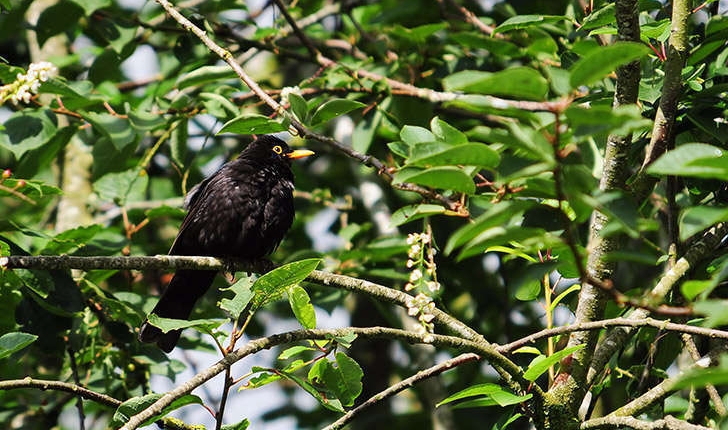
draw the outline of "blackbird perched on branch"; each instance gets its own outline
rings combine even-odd
[[[284,141],[272,136],[261,136],[247,147],[236,160],[226,163],[215,173],[189,191],[185,204],[188,211],[170,251],[169,255],[188,255],[220,257],[246,261],[258,261],[274,251],[291,225],[294,218],[293,193],[293,175],[291,169],[291,160],[306,157],[314,153],[307,150],[292,150]],[[217,272],[208,270],[177,270],[152,312],[161,318],[188,319],[197,300],[204,295],[212,283]],[[139,337],[141,342],[155,343],[164,351],[169,352],[175,347],[180,336],[180,329],[164,333],[146,320],[141,327]]]

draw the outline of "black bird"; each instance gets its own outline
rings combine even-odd
[[[247,261],[259,261],[274,251],[291,225],[294,218],[293,193],[294,186],[291,160],[313,155],[311,150],[292,150],[284,141],[272,136],[261,136],[250,144],[237,159],[222,166],[218,171],[190,190],[185,203],[188,211],[170,251],[169,255],[189,255],[210,256]],[[217,271],[199,270],[177,270],[152,312],[161,318],[188,319],[197,300],[205,294],[216,276]],[[171,331],[165,334],[146,320],[141,327],[139,337],[141,342],[156,343],[164,351],[169,352],[176,346],[181,330]]]

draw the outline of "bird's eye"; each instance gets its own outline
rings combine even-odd
[[[282,154],[283,150],[283,148],[279,145],[277,145],[272,148],[272,150],[277,154]]]

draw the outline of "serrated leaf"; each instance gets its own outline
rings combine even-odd
[[[575,63],[570,70],[571,75],[570,82],[572,88],[578,88],[579,86],[591,84],[601,79],[621,66],[639,59],[649,53],[649,48],[640,43],[632,42],[617,42],[615,44],[595,49]]]
[[[428,216],[442,214],[446,212],[445,208],[439,205],[427,204],[415,204],[402,207],[393,213],[390,220],[390,224],[393,226],[399,226],[406,223]]]
[[[259,114],[243,114],[226,122],[217,134],[227,133],[248,134],[269,134],[284,131],[288,129],[285,125],[275,120]]]
[[[10,332],[12,333],[7,333],[0,336],[0,359],[6,358],[13,353],[18,351],[26,347],[35,341],[39,337],[32,334],[21,332]]]
[[[683,144],[672,150],[664,154],[648,167],[647,172],[656,175],[670,175],[696,177],[711,179],[717,179],[728,181],[728,152],[720,148],[711,145],[700,143]]]
[[[289,288],[287,294],[291,308],[296,318],[303,327],[307,329],[312,329],[316,327],[316,314],[313,305],[307,292],[303,288],[298,285],[294,285]]]
[[[311,125],[315,125],[329,121],[335,118],[365,106],[365,104],[357,101],[345,99],[334,99],[328,101],[320,106],[314,113],[311,119]]]
[[[281,297],[288,288],[304,280],[320,263],[321,259],[315,258],[298,261],[286,264],[267,273],[257,279],[252,288],[255,295],[251,302],[251,312],[255,312],[266,304]]]
[[[444,166],[445,167],[435,167],[427,170],[413,169],[403,169],[395,174],[393,182],[398,183],[409,182],[422,185],[429,186],[433,188],[450,190],[470,194],[475,193],[475,185],[472,178],[460,168]]]
[[[586,346],[585,344],[581,344],[566,348],[547,357],[543,355],[541,355],[533,359],[524,373],[523,378],[529,381],[534,381],[548,370],[552,366],[558,363],[561,359]]]

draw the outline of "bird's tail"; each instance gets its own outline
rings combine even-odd
[[[163,318],[188,319],[197,300],[204,295],[212,283],[217,273],[216,271],[196,270],[178,270],[175,274],[152,311],[156,315]],[[172,352],[179,339],[182,330],[175,330],[164,333],[158,328],[150,324],[146,319],[140,329],[139,340],[148,343],[156,343],[164,352]]]

